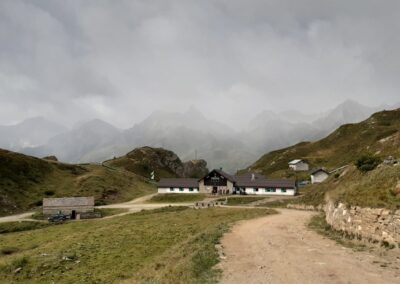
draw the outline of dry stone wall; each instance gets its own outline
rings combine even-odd
[[[347,206],[342,203],[336,204],[329,200],[324,207],[327,223],[331,225],[335,230],[339,230],[355,236],[359,238],[373,242],[378,242],[382,244],[393,245],[400,248],[400,210],[394,211],[381,208],[364,208],[356,206]]]

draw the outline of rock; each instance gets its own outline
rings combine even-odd
[[[22,269],[23,268],[19,267],[13,271],[15,274],[20,272]]]
[[[44,160],[54,161],[58,161],[57,157],[53,155],[49,156],[43,157]]]

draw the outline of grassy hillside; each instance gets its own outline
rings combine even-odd
[[[353,164],[357,158],[366,153],[373,153],[384,157],[388,155],[400,156],[400,109],[397,110],[380,112],[373,115],[368,119],[360,123],[343,125],[330,135],[323,139],[315,142],[305,142],[286,148],[268,153],[262,157],[250,167],[251,169],[272,177],[293,176],[293,172],[288,171],[288,162],[294,159],[300,158],[308,160],[312,167],[321,166],[332,169],[348,164]]]
[[[173,207],[147,211],[106,220],[95,220],[75,222],[22,232],[12,233],[1,235],[0,243],[0,257],[0,282],[12,283],[119,283],[125,280],[130,283],[216,283],[220,272],[214,268],[218,261],[218,254],[215,247],[222,235],[233,222],[275,213],[271,210],[261,209],[241,209],[213,208],[206,210],[198,210],[181,207]],[[19,268],[19,273],[13,273]]]
[[[328,197],[335,201],[355,206],[379,208],[400,209],[400,193],[396,188],[400,178],[400,166],[383,166],[383,165],[374,170],[366,173],[364,173],[358,170],[355,166],[351,166],[344,171],[340,176],[330,176],[328,180],[320,184],[311,185],[304,189],[304,195],[295,202],[309,204],[314,206],[325,202],[325,198]]]
[[[80,196],[95,196],[97,204],[105,204],[124,201],[149,193],[155,192],[155,187],[149,183],[144,178],[129,172],[113,170],[97,165],[70,165],[36,158],[0,149],[0,215],[6,215],[17,212],[28,210],[41,205],[42,197]]]
[[[162,148],[142,147],[133,150],[124,156],[107,161],[104,164],[112,167],[121,168],[131,172],[135,173],[144,177],[149,178],[152,172],[154,171],[156,180],[162,178],[185,177],[199,178],[204,176],[208,171],[206,167],[207,163],[203,160],[195,160],[184,163],[179,158],[174,152]]]

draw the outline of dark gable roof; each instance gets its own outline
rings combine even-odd
[[[234,183],[236,181],[236,177],[225,172],[221,170],[215,169],[214,169],[198,181],[200,181],[204,179],[208,176],[212,174],[214,172],[218,173],[221,177],[222,176],[228,180]]]
[[[198,180],[197,179],[189,178],[163,178],[159,181],[158,186],[160,188],[166,188],[173,187],[177,188],[182,187],[188,188],[189,187],[194,188],[198,188],[199,186]]]
[[[322,168],[314,168],[316,169],[312,169],[310,172],[311,175],[317,174],[316,173],[321,171],[324,172],[329,175],[329,172]]]
[[[239,187],[254,187],[269,188],[267,187],[276,188],[295,188],[296,184],[295,180],[283,179],[268,179],[264,176],[260,174],[254,173],[256,179],[252,180],[252,177],[253,173],[248,173],[243,175],[237,176],[235,177],[236,181],[236,186]]]

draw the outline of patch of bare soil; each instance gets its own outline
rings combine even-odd
[[[307,224],[314,213],[312,212],[281,209],[279,214],[242,222],[233,227],[232,231],[226,234],[221,241],[221,263],[217,266],[223,270],[222,283],[368,283],[400,283],[400,258],[396,257],[389,259],[367,252],[356,252],[349,248],[342,247],[332,240],[326,238],[307,228]],[[383,263],[391,265],[381,265]]]

